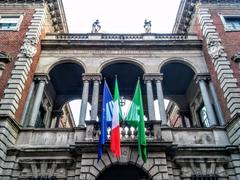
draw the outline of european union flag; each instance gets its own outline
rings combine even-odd
[[[106,81],[104,81],[103,97],[102,102],[102,114],[100,122],[100,127],[101,133],[99,138],[98,149],[98,160],[100,160],[103,152],[103,147],[107,140],[107,128],[112,126],[111,125],[113,108],[113,100],[112,96],[110,92]]]

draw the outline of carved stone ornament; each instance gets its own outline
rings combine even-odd
[[[66,177],[66,169],[74,162],[70,159],[63,160],[47,159],[21,159],[19,162],[20,166],[22,169],[20,176],[22,178],[32,178],[45,177],[50,178],[54,177],[57,178],[61,178],[65,179]]]
[[[208,52],[213,59],[218,59],[216,58],[222,57],[222,56],[224,53],[224,49],[222,45],[221,46],[221,41],[218,39],[210,38],[207,40],[208,46]]]
[[[239,53],[234,54],[231,59],[235,62],[238,63],[240,63],[240,52],[237,52]]]
[[[36,51],[36,41],[33,37],[32,39],[27,39],[24,43],[22,48],[21,46],[21,53],[25,55],[25,57],[30,58],[31,58],[35,55]]]
[[[202,176],[211,175],[217,175],[223,179],[227,179],[227,173],[224,167],[224,165],[228,163],[229,162],[229,158],[225,157],[208,158],[198,157],[180,158],[180,157],[175,159],[176,164],[180,165],[181,169],[181,177],[184,178],[190,178],[195,175],[204,175]]]
[[[6,53],[2,51],[0,53],[0,76],[1,76],[3,71],[5,68],[6,64],[10,62],[11,60],[10,56]]]

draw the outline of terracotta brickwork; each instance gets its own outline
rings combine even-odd
[[[225,52],[227,53],[227,57],[230,62],[231,62],[231,66],[234,73],[235,78],[238,80],[238,86],[240,87],[239,82],[240,84],[240,76],[239,65],[231,60],[231,57],[236,53],[240,51],[240,31],[225,31],[224,26],[219,14],[220,13],[223,15],[239,15],[240,13],[240,9],[235,10],[231,9],[224,10],[218,9],[210,9],[210,13],[212,17],[213,21],[213,23],[216,27],[216,31],[218,32],[223,44]]]
[[[13,14],[24,14],[23,19],[20,26],[19,31],[0,31],[0,37],[1,41],[0,46],[0,51],[3,51],[7,53],[12,57],[12,61],[10,63],[6,64],[6,67],[1,77],[0,78],[0,100],[3,96],[3,92],[7,85],[8,80],[11,76],[11,70],[13,69],[15,61],[17,56],[20,51],[20,48],[23,43],[23,41],[25,37],[25,35],[28,30],[28,26],[30,25],[33,13],[34,13],[34,9],[32,8],[27,9],[26,7],[24,8],[15,8],[17,7],[12,8],[0,7],[0,14],[8,13]]]

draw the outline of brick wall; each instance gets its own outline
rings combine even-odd
[[[223,9],[225,10],[217,9],[210,10],[214,25],[216,26],[216,30],[219,34],[220,38],[221,38],[224,49],[227,54],[228,59],[231,63],[232,70],[234,71],[234,75],[235,77],[238,81],[238,85],[240,88],[240,73],[238,64],[232,61],[231,58],[235,53],[240,52],[240,31],[230,32],[232,31],[226,31],[224,30],[224,26],[220,17],[219,14],[220,13],[223,15],[239,15],[240,13],[240,9],[236,10],[230,9]]]
[[[212,81],[216,91],[221,108],[223,112],[225,121],[229,121],[230,119],[230,113],[227,107],[225,98],[224,97],[223,92],[220,86],[220,84],[217,78],[217,74],[215,70],[214,71],[214,66],[212,62],[211,58],[208,53],[207,46],[207,44],[204,38],[203,37],[202,31],[199,22],[198,24],[199,19],[198,21],[197,17],[194,23],[193,30],[196,34],[197,33],[198,38],[203,40],[203,51],[205,58],[206,62],[211,78]]]
[[[14,7],[14,9],[12,8],[0,7],[0,14],[8,13],[9,14],[24,14],[23,18],[19,31],[0,31],[0,51],[3,51],[7,53],[12,57],[12,61],[10,63],[6,64],[6,67],[1,77],[0,78],[0,100],[3,96],[3,92],[7,85],[8,80],[11,76],[11,70],[13,69],[15,61],[16,61],[17,54],[20,52],[20,48],[22,44],[29,26],[34,12],[34,9],[32,8],[27,9],[26,7],[24,8],[18,8]]]

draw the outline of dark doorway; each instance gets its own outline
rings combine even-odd
[[[148,177],[150,176],[140,168],[136,166],[132,165],[113,165],[105,170],[97,179],[98,180],[150,180],[152,179]]]

